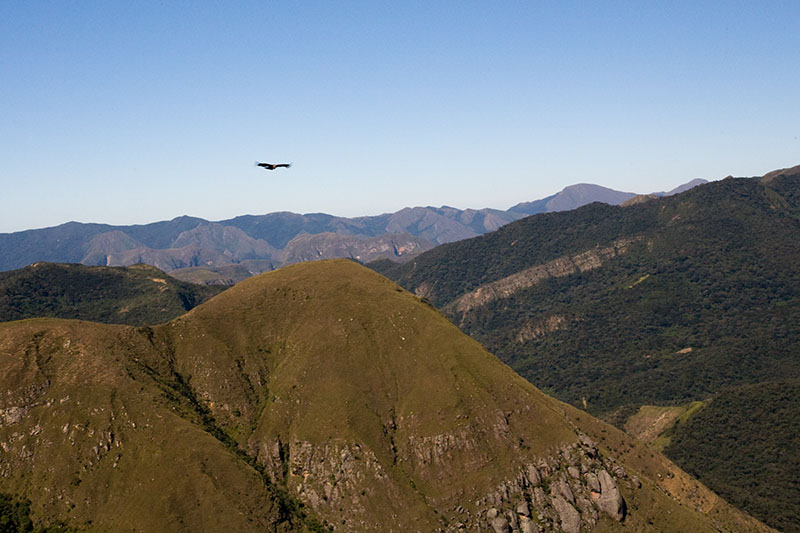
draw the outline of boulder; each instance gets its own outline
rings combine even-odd
[[[561,526],[565,533],[579,533],[581,520],[579,512],[563,498],[560,496],[555,496],[552,501],[553,506],[556,510],[559,516],[561,522]]]
[[[601,487],[598,478],[595,474],[590,472],[585,475],[587,486],[591,492],[600,493],[601,491]]]
[[[536,523],[528,517],[522,516],[520,519],[520,524],[519,529],[520,533],[540,533],[540,530]]]
[[[505,517],[501,516],[497,516],[491,521],[491,525],[492,529],[495,533],[510,533],[511,529],[508,521]]]
[[[538,469],[533,465],[528,465],[526,469],[526,473],[528,481],[531,486],[536,486],[541,483],[541,479]]]
[[[517,514],[510,510],[506,514],[511,530],[515,531],[518,530],[519,524],[519,518]]]
[[[596,497],[594,492],[592,496],[599,509],[607,514],[620,523],[625,518],[626,508],[625,502],[610,474],[605,470],[601,470],[598,475],[598,479],[601,487],[601,493]]]
[[[521,516],[529,517],[531,516],[530,511],[530,509],[527,502],[526,501],[522,501],[522,502],[518,504],[516,510],[517,514]]]
[[[554,483],[551,488],[552,495],[560,495],[567,501],[571,503],[574,502],[575,498],[573,493],[569,485],[566,480],[562,478]]]
[[[534,504],[535,508],[539,509],[543,509],[547,505],[547,501],[545,493],[541,487],[537,487],[533,489],[532,497],[532,501]]]

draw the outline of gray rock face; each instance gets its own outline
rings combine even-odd
[[[619,479],[623,479],[629,489],[635,490],[633,478],[615,461],[603,458],[591,439],[579,434],[580,440],[576,443],[562,446],[556,453],[522,465],[516,475],[501,483],[476,502],[482,509],[481,514],[485,517],[484,528],[490,531],[504,530],[514,532],[564,531],[568,533],[593,530],[603,512],[621,523],[625,519],[626,505],[617,485]]]
[[[519,518],[517,514],[510,510],[505,513],[510,525],[510,528],[514,531],[518,530],[519,526]]]
[[[597,457],[598,451],[596,445],[592,439],[585,435],[581,435],[580,440],[584,448],[585,453],[592,458]]]
[[[528,465],[526,471],[528,481],[531,486],[538,486],[541,482],[541,477],[538,471],[534,465]]]
[[[540,509],[544,508],[547,504],[547,500],[544,492],[542,488],[536,487],[533,491],[532,499],[534,504],[536,508]]]
[[[601,487],[598,479],[595,474],[590,472],[585,475],[587,486],[591,492],[600,493],[601,491]]]
[[[563,497],[567,502],[573,503],[576,500],[573,493],[565,479],[561,479],[554,483],[553,484],[551,491],[554,496],[559,495]]]
[[[604,469],[599,472],[598,477],[601,489],[600,495],[594,496],[598,493],[593,493],[592,496],[598,508],[610,516],[617,521],[621,522],[625,518],[626,506],[624,500],[610,474]]]
[[[502,516],[498,516],[492,520],[491,523],[492,530],[496,533],[510,533],[511,529],[508,520]]]
[[[528,517],[524,516],[520,518],[520,525],[519,527],[520,533],[540,533],[540,530],[536,523]]]
[[[524,502],[519,503],[516,509],[517,514],[521,516],[530,517],[530,510],[527,502],[523,501]]]
[[[579,512],[576,509],[560,496],[556,496],[552,501],[560,519],[562,529],[567,533],[579,533],[581,520]]]

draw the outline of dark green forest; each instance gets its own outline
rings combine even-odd
[[[710,403],[685,423],[676,425],[672,432],[670,446],[664,451],[680,466],[727,500],[738,503],[740,507],[781,531],[790,532],[800,531],[797,521],[800,511],[800,433],[797,416],[800,411],[800,381],[777,381],[728,389],[713,398]]]
[[[136,265],[129,267],[92,267],[76,264],[37,263],[25,268],[8,272],[0,272],[0,322],[39,317],[69,318],[108,323],[139,325],[157,324],[175,318],[222,291],[222,287],[196,285],[175,280],[156,268],[148,265]]]

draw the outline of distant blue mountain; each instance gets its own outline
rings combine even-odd
[[[143,225],[115,226],[104,224],[70,222],[55,227],[0,234],[0,271],[13,270],[39,261],[79,263],[90,265],[125,266],[138,263],[150,264],[168,272],[190,267],[213,269],[246,261],[258,261],[259,269],[274,268],[283,264],[316,258],[350,257],[364,261],[386,258],[396,261],[404,261],[437,245],[473,237],[495,230],[510,222],[536,213],[569,210],[594,202],[620,204],[636,195],[589,184],[580,184],[567,187],[557,194],[531,202],[520,203],[505,211],[496,209],[460,209],[446,206],[405,208],[394,213],[348,218],[321,213],[305,214],[278,212],[261,215],[245,215],[217,222],[187,216]],[[670,194],[698,184],[697,179],[672,191],[658,194]],[[307,239],[307,235],[321,235],[316,239]]]

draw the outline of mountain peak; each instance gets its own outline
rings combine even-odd
[[[585,183],[581,183],[566,187],[559,193],[549,200],[546,205],[547,211],[565,211],[574,209],[593,202],[599,202],[614,205],[618,205],[631,198],[636,195],[633,193],[623,192],[593,184]]]

